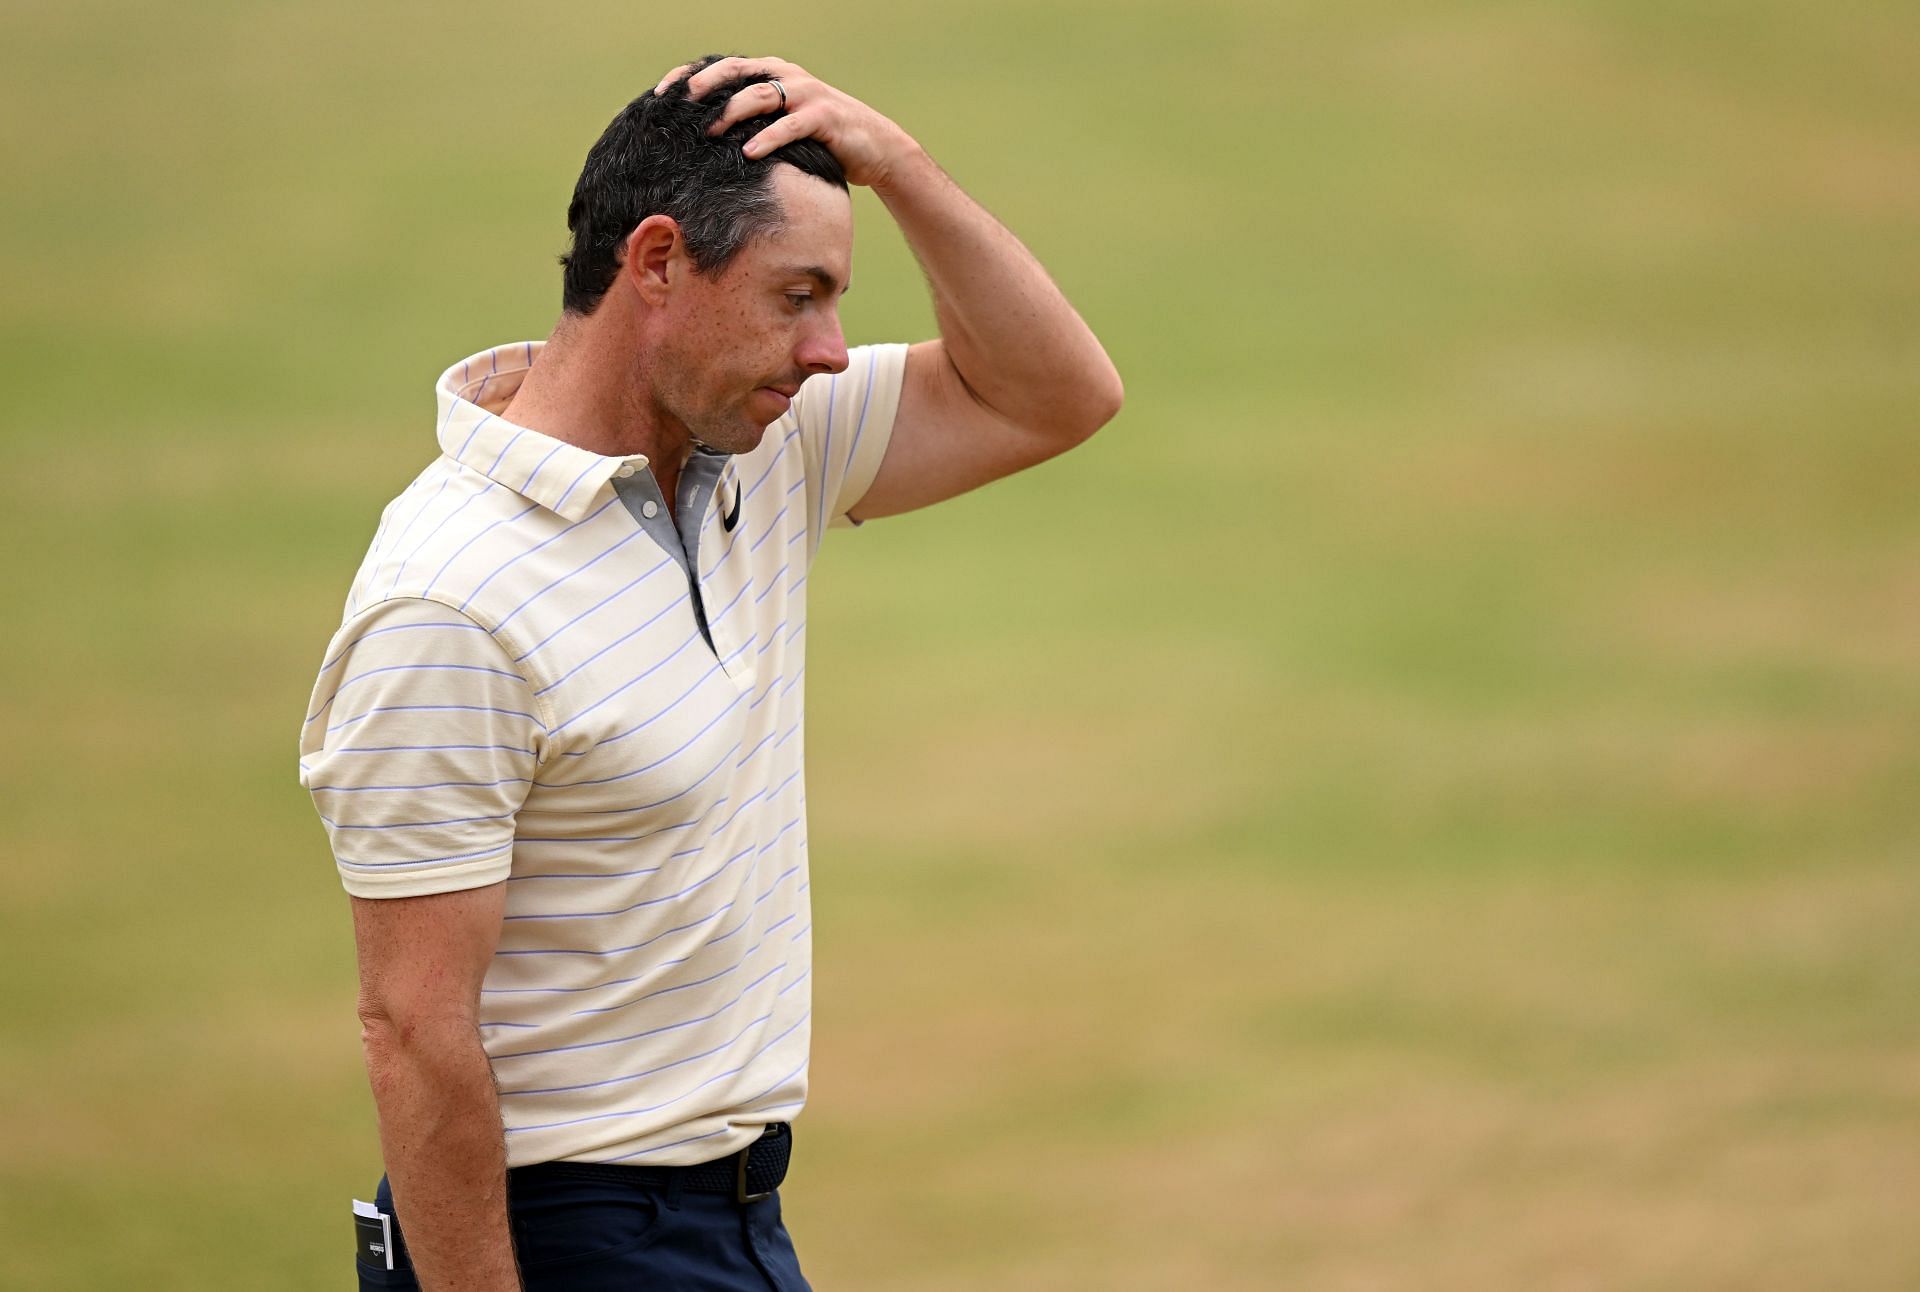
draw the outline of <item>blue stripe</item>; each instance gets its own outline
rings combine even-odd
[[[673,563],[671,558],[664,558],[657,564],[599,602],[576,615],[519,656],[512,661],[519,664],[589,615],[602,608],[655,573]]]
[[[329,792],[346,793],[412,791],[444,788],[496,788],[503,785],[516,784],[533,784],[530,778],[510,777],[487,782],[446,782],[419,784],[355,786],[309,786],[309,793]]]
[[[626,815],[644,812],[660,807],[693,793],[720,771],[727,761],[740,747],[740,742],[735,742],[712,768],[687,788],[665,798],[652,803],[633,807],[602,809],[572,809],[569,814],[576,816],[599,815]]]
[[[387,830],[421,828],[494,821],[511,820],[517,814],[509,813],[472,817],[372,825],[343,824],[320,813],[323,824],[334,830],[382,831]]]
[[[749,707],[749,711],[756,709],[771,696],[775,685],[782,679],[783,674],[777,674],[768,680],[766,688],[762,693],[759,699],[755,700]],[[774,639],[770,638],[768,643],[770,647]],[[763,653],[766,647],[762,647]]]
[[[519,883],[542,879],[597,880],[637,877],[659,873],[665,866],[652,866],[622,871],[573,872],[558,872],[539,874],[527,874],[511,876],[508,882]],[[604,839],[581,839],[573,842],[586,843],[610,842]],[[516,844],[524,844],[530,841],[517,836]]]
[[[589,1008],[572,1011],[565,1017],[576,1017],[606,1014],[633,1007],[653,999],[710,984],[739,970],[759,947],[755,946],[739,962],[705,977],[648,992],[632,999],[613,1005]]]
[[[722,660],[723,665],[730,664],[747,650],[758,637],[757,632],[748,635],[741,645]]]
[[[789,443],[801,433],[797,426],[789,431],[782,439],[766,469],[756,481],[742,495],[744,499],[750,499],[760,486],[768,480],[781,460],[782,452]]]
[[[735,765],[735,770],[742,768],[762,748],[774,737],[774,733],[770,731],[741,758]]]
[[[739,860],[750,854],[755,850],[750,846],[725,861],[710,874],[678,891],[658,897],[645,899],[620,908],[598,911],[551,913],[547,912],[506,915],[502,921],[509,922],[536,920],[545,921],[595,919],[627,914],[633,911],[675,900],[694,892],[720,877]]]
[[[351,718],[330,725],[326,730],[329,734],[341,728],[364,720],[377,714],[401,711],[469,711],[491,713],[528,719],[537,723],[538,719],[534,714],[516,710],[485,706],[461,705],[395,705],[391,706],[377,706]]]
[[[597,467],[604,466],[604,460],[596,458],[588,463],[569,485],[553,506],[557,512],[565,503],[567,499],[583,479]]]
[[[587,749],[575,751],[562,751],[561,757],[584,757],[605,745],[624,739],[636,733],[671,711],[690,696],[717,672],[721,671],[722,664],[717,661],[680,695],[652,715],[621,732],[605,737]],[[684,649],[690,642],[679,648]]]
[[[618,947],[602,949],[564,948],[496,949],[494,956],[560,955],[600,957],[623,954],[643,949],[673,934],[688,931],[720,918],[737,903],[737,898],[729,901],[714,911],[691,922],[673,927],[640,942]]]
[[[697,1142],[731,1133],[732,1127],[664,1143],[651,1148],[637,1151],[607,1160],[611,1162],[617,1162],[661,1152],[687,1144]]]
[[[548,461],[566,446],[561,443],[556,443],[539,462],[528,476],[519,490],[525,495]]]
[[[763,787],[741,801],[732,814],[714,830],[700,846],[704,847],[706,843],[717,837],[731,827],[746,807],[768,795],[767,789]],[[689,851],[698,852],[698,847]],[[674,854],[678,856],[687,854]]]
[[[531,603],[568,580],[584,571],[621,547],[639,537],[644,531],[635,529],[581,565],[558,577],[532,594],[501,619],[495,626],[496,631],[500,631]]]
[[[708,1014],[624,1036],[595,1041],[578,1043],[529,1051],[494,1054],[490,1057],[495,1062],[518,1057],[530,1057],[617,1045],[691,1026],[717,1018],[742,1001],[758,984],[787,966],[783,963],[749,984],[730,1001]]]
[[[773,884],[755,899],[756,906],[768,899],[784,880],[798,873],[800,869],[800,865],[796,864],[776,878]]]
[[[719,625],[738,603],[753,582],[749,579],[720,610],[717,614],[710,617],[709,622],[710,627]]]
[[[373,630],[363,633],[345,646],[331,659],[322,664],[320,671],[323,675],[368,639],[387,633],[419,629],[451,629],[461,631],[485,632],[486,630],[473,623],[433,622],[397,625]]]
[[[804,1016],[777,1036],[763,1044],[734,1067],[715,1074],[680,1094],[654,1105],[613,1111],[554,1122],[507,1128],[508,1132],[543,1130],[624,1117],[644,1115],[662,1110],[690,1098],[710,1085],[742,1072],[756,1060],[807,1021]],[[775,1086],[782,1084],[796,1073],[791,1073]]]
[[[782,826],[770,840],[759,846],[758,854],[763,854],[774,848],[782,837],[801,824],[804,818],[796,817]],[[760,900],[764,900],[764,892]],[[777,879],[774,886],[778,885]],[[770,887],[767,892],[772,892]]]
[[[829,377],[829,388],[826,405],[826,419],[820,458],[822,479],[816,518],[813,528],[816,533],[825,529],[824,517],[829,491],[826,484],[833,479],[833,466],[831,458],[831,438],[838,374]],[[837,494],[844,481],[844,471],[841,480],[835,483],[832,492]]]
[[[519,679],[519,673],[472,665],[438,664],[409,664],[376,667],[346,679],[320,708],[306,718],[302,726],[312,723],[333,704],[341,692],[358,682],[379,674],[397,671],[472,671]]]
[[[868,355],[867,382],[863,397],[862,407],[848,454],[847,469],[850,473],[852,463],[857,456],[857,449],[868,411],[871,405],[871,397],[875,373],[879,364],[877,355]]]
[[[691,643],[700,637],[697,630],[686,639],[669,655],[605,696],[591,704],[554,728],[555,733],[577,721],[618,696],[623,692],[644,679],[676,658],[679,653],[687,648]],[[677,605],[681,602],[677,600],[673,605]],[[660,614],[655,614],[654,619],[658,618]],[[684,593],[680,600],[686,599]],[[674,608],[670,605],[668,609]],[[649,624],[654,621],[650,619]]]
[[[601,843],[631,842],[691,827],[703,820],[704,816],[632,835],[579,837],[575,836],[517,836],[517,842],[524,843],[596,844]],[[581,878],[586,879],[610,878],[653,873],[661,867],[650,867],[641,870],[614,872],[597,871],[574,873],[554,872],[516,876],[516,880],[561,879]],[[723,797],[716,804],[729,801]]]
[[[398,745],[367,747],[344,747],[328,750],[328,754],[348,754],[402,752],[467,751],[503,751],[532,756],[537,753],[533,748],[498,744],[441,744],[437,745]]]
[[[492,419],[492,414],[485,412],[470,430],[468,436],[454,456],[456,461],[463,461],[466,452],[481,428],[488,421]]]
[[[688,599],[689,593],[684,592],[640,624],[580,661],[554,681],[534,693],[536,697],[548,693],[603,656],[641,633]],[[666,664],[688,643],[684,643],[673,654],[659,661],[632,681],[637,681]],[[573,721],[591,711],[590,707],[567,722]],[[562,723],[555,731],[569,724]]]
[[[592,521],[616,502],[618,498],[612,499],[594,512],[578,521],[571,523],[546,539],[521,551],[498,567],[477,585],[460,604],[459,609],[464,612],[467,606],[488,583],[511,566],[564,537],[573,530]]]
[[[514,434],[508,440],[485,473],[491,478],[514,443],[526,433],[524,429],[516,429]]]
[[[730,1048],[756,1027],[771,1021],[773,1015],[770,1011],[748,1022],[731,1037],[708,1050],[634,1073],[604,1080],[557,1087],[517,1090],[501,1090],[497,1093],[502,1099],[516,1096],[545,1095],[599,1088],[638,1080],[710,1057]]]
[[[527,507],[510,517],[505,517],[495,520],[479,530],[450,555],[426,586],[423,592],[430,593],[440,577],[444,575],[449,567],[474,544],[494,529],[518,520],[538,509],[538,504],[529,503]]]
[[[753,599],[756,606],[761,604],[769,594],[779,586],[779,581],[775,579],[769,581],[766,587]],[[800,535],[804,535],[804,530],[796,532]]]
[[[447,524],[476,499],[483,497],[497,487],[494,482],[488,481],[484,488],[470,495],[437,524],[414,548],[396,570],[388,591],[389,596],[393,595],[405,570],[413,558],[418,555]]]
[[[708,815],[730,800],[726,796],[722,796],[708,805],[699,816],[673,825],[659,827],[635,835],[602,837],[578,837],[568,836],[548,837],[519,835],[517,841],[523,843],[584,843],[633,842],[656,835],[689,828],[704,821]],[[609,873],[593,872],[577,874],[548,873],[519,876],[518,879],[618,877],[618,875],[649,873],[660,868],[656,867],[643,871]]]
[[[381,553],[379,559],[384,560],[399,547],[413,527],[433,506],[448,486],[458,475],[458,469],[450,466],[446,470],[439,487],[419,508],[409,520],[406,526],[394,536],[387,551]],[[395,583],[397,584],[398,572],[396,572]],[[390,584],[389,593],[393,590]]]
[[[472,859],[496,854],[512,847],[511,841],[483,849],[464,853],[394,862],[356,862],[343,857],[336,857],[337,864],[356,869],[369,869],[423,866]]]
[[[663,765],[687,750],[733,710],[744,698],[744,694],[736,694],[733,700],[697,732],[671,752],[642,767],[611,776],[566,783],[554,783],[550,787],[556,791],[617,782],[632,778]],[[740,742],[735,742],[734,749],[738,748]]]
[[[783,506],[770,523],[766,531],[750,545],[749,554],[756,553],[763,544],[776,532],[780,520],[785,517],[790,508]]]

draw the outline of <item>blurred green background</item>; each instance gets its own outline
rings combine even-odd
[[[382,505],[431,454],[431,382],[447,361],[551,326],[566,199],[585,149],[618,106],[674,63],[712,49],[784,53],[894,115],[1036,249],[1108,344],[1131,390],[1123,416],[1083,451],[964,500],[832,540],[813,585],[811,791],[819,969],[815,1081],[787,1206],[805,1264],[822,1289],[1910,1289],[1920,1278],[1920,102],[1920,11],[1908,3],[1105,3],[731,6],[73,5],[13,0],[0,11],[0,323],[7,471],[0,475],[0,854],[0,1287],[29,1289],[348,1287],[348,1204],[379,1172],[357,1042],[347,908],[293,760],[311,674]],[[917,273],[878,206],[862,197],[851,339],[914,339],[932,326]]]

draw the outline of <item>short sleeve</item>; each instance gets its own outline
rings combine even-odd
[[[381,602],[349,618],[329,645],[302,730],[300,774],[328,833],[344,888],[358,897],[402,897],[483,887],[508,877],[516,815],[527,796],[545,747],[535,690],[488,631],[450,607],[432,601],[402,598]]]
[[[908,345],[886,344],[851,348],[846,371],[810,379],[797,394],[791,409],[800,432],[807,468],[808,527],[815,547],[829,525],[851,523],[847,514],[868,491],[878,473],[890,439],[904,379]]]

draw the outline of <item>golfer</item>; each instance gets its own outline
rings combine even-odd
[[[1123,387],[1100,344],[1019,240],[970,199],[898,124],[788,61],[727,56],[680,67],[622,110],[589,152],[569,206],[561,315],[546,340],[501,344],[451,365],[437,382],[436,458],[385,511],[324,657],[302,732],[301,767],[352,902],[364,1043],[387,1175],[355,1207],[360,1285],[458,1292],[557,1289],[804,1289],[778,1200],[807,1091],[811,958],[803,716],[809,572],[826,529],[925,507],[1039,462],[1083,441],[1118,411]],[[839,312],[853,275],[850,183],[868,187],[885,204],[927,276],[940,325],[937,340],[847,349]],[[482,123],[454,148],[496,147]]]

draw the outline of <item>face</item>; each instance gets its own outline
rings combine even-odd
[[[782,227],[750,240],[718,276],[682,273],[676,285],[657,351],[649,361],[649,382],[660,411],[685,428],[696,442],[731,454],[756,448],[767,426],[785,412],[801,383],[815,374],[844,371],[848,361],[837,305],[849,279],[852,244],[852,206],[848,193],[785,164],[776,166],[772,180],[785,216]]]

